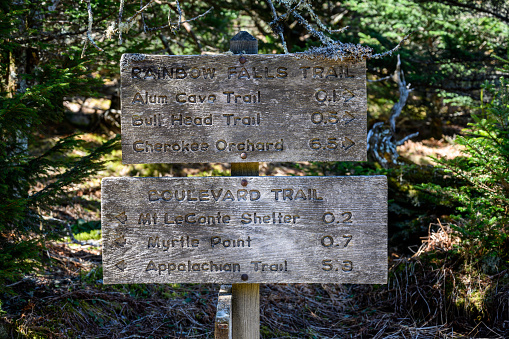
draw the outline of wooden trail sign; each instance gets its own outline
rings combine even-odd
[[[137,54],[124,54],[121,61],[122,139],[122,151],[123,163],[172,163],[298,161],[366,161],[367,108],[365,62],[339,61],[301,55],[230,55],[160,56]]]
[[[387,184],[385,176],[362,176],[358,177],[219,177],[197,178],[104,178],[102,184],[102,214],[104,283],[238,283],[366,283],[385,284],[387,277]]]

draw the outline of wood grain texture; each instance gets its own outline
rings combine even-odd
[[[387,182],[384,176],[355,177],[219,177],[195,178],[104,178],[102,184],[102,211],[104,282],[108,284],[117,283],[168,283],[172,282],[235,283],[385,283],[387,276]],[[244,273],[248,279],[241,279]]]
[[[365,62],[336,61],[291,54],[277,55],[240,55],[163,56],[135,54],[124,54],[121,61],[122,137],[123,163],[173,163],[295,161],[366,161],[366,132],[367,110]]]
[[[260,339],[260,307],[259,284],[232,284],[232,305],[233,327],[232,332],[236,339]]]
[[[232,285],[221,285],[220,290],[218,294],[218,299],[215,322],[215,339],[232,339]],[[259,309],[257,309],[257,310],[259,314]]]
[[[232,284],[232,306],[235,310],[232,316],[232,324],[236,339],[260,338],[260,329],[259,284]],[[230,40],[230,51],[235,54],[258,54],[258,40],[247,32],[241,31]],[[259,162],[246,162],[244,163],[231,163],[231,176],[259,176]],[[241,158],[247,155],[246,152]]]
[[[258,40],[246,31],[241,31],[235,35],[230,41],[230,51],[235,54],[258,54]]]

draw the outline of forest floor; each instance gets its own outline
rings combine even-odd
[[[459,259],[453,250],[456,239],[449,227],[440,224],[439,230],[430,233],[424,244],[414,255],[390,253],[389,283],[385,285],[292,284],[262,284],[260,290],[261,336],[267,338],[509,338],[509,288],[506,284],[507,273],[477,276],[453,273]],[[2,296],[4,314],[0,314],[0,339],[11,338],[213,338],[215,316],[219,285],[209,284],[158,284],[104,285],[102,281],[100,219],[100,179],[95,179],[75,189],[77,199],[62,207],[59,217],[76,221],[71,227],[80,244],[74,243],[68,238],[50,244],[44,253],[46,264],[40,271],[12,284],[13,294]],[[117,162],[111,162],[101,176],[143,175],[148,176],[171,175],[177,176],[200,175],[222,175],[228,173],[228,166],[223,164],[195,165],[190,167],[146,165],[124,166]],[[446,156],[456,155],[458,151],[447,141],[428,140],[421,142],[407,142],[400,150],[403,155],[417,163],[425,164],[431,162],[427,155]],[[261,164],[261,175],[305,175],[306,163],[297,165]]]

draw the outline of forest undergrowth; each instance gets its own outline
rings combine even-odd
[[[388,285],[288,284],[262,284],[260,292],[262,338],[504,338],[509,336],[509,278],[506,270],[489,275],[476,269],[456,248],[461,239],[448,222],[437,220],[427,225],[429,233],[408,248],[391,248]],[[102,280],[100,224],[98,218],[100,195],[100,180],[92,180],[75,190],[81,194],[67,206],[62,207],[61,212],[76,221],[71,227],[76,242],[67,237],[50,243],[44,253],[44,266],[41,270],[7,286],[12,291],[3,298],[0,332],[0,338],[212,338],[219,285],[209,284],[163,284],[103,285]],[[230,168],[224,164],[204,164],[187,167],[164,165],[137,165],[123,166],[113,160],[101,175],[152,175],[194,176],[227,175]],[[262,175],[296,175],[325,174],[338,169],[311,163],[283,163],[265,164],[261,164]],[[94,137],[88,136],[88,142],[94,142]]]

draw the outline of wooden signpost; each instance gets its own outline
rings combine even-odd
[[[196,282],[229,283],[221,288],[216,319],[216,338],[259,339],[259,283],[351,283],[384,284],[387,279],[387,182],[384,176],[356,177],[258,177],[258,161],[366,161],[366,114],[367,108],[365,62],[337,61],[309,55],[257,55],[257,40],[246,32],[240,32],[229,42],[232,54],[193,56],[156,56],[126,53],[121,59],[122,101],[122,163],[182,163],[231,162],[231,177],[187,178],[104,178],[102,190],[103,266],[105,283],[155,283]]]
[[[386,282],[387,272],[386,250],[387,246],[387,182],[384,176],[329,177],[221,177],[199,178],[105,178],[102,183],[103,259],[105,283],[254,283],[345,283],[380,284]]]
[[[312,58],[301,55],[245,55],[159,56],[135,54],[124,54],[121,61],[122,99],[122,151],[124,163],[178,163],[286,161],[366,161],[366,87],[365,62],[335,61],[318,57]]]

